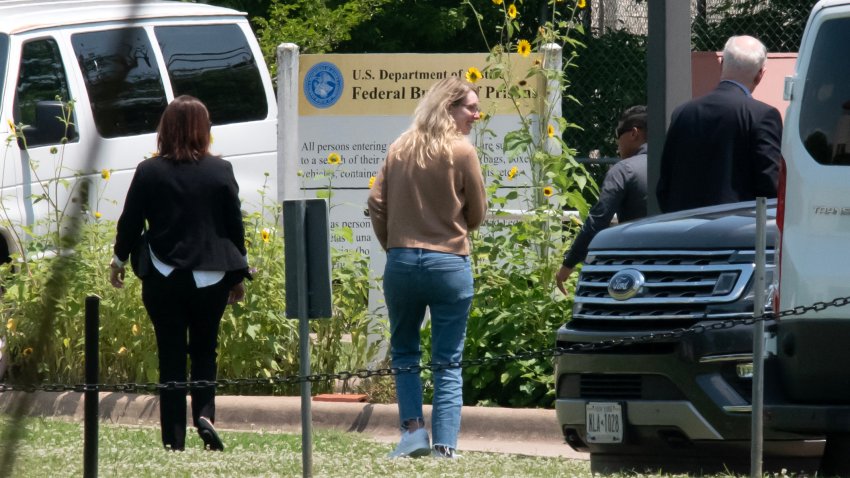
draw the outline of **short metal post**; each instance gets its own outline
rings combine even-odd
[[[98,441],[99,391],[90,387],[99,382],[99,308],[100,298],[96,296],[88,296],[85,301],[85,347],[84,351],[85,371],[85,381],[87,387],[84,393],[84,477],[89,478],[97,477],[98,455]]]
[[[764,354],[764,320],[760,320],[755,323],[753,334],[753,369],[751,415],[751,477],[756,478],[762,477],[764,380],[763,374]],[[760,317],[764,315],[766,276],[765,278],[766,248],[766,199],[759,196],[756,200],[756,244],[754,298],[754,317]],[[778,303],[773,306],[778,308]]]

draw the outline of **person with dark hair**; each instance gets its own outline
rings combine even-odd
[[[138,165],[128,190],[123,210],[118,222],[110,280],[115,288],[123,287],[127,260],[144,233],[148,241],[150,256],[150,270],[142,279],[142,300],[154,327],[158,349],[160,383],[187,382],[186,359],[191,358],[191,380],[214,382],[216,378],[217,337],[220,322],[226,306],[244,299],[243,279],[249,278],[242,217],[237,183],[230,162],[209,153],[211,123],[207,109],[199,99],[184,95],[176,98],[165,108],[157,129],[158,153]],[[184,450],[186,429],[186,392],[184,388],[160,390],[160,413],[162,441],[167,450]],[[223,450],[224,446],[215,429],[215,383],[190,390],[193,422],[206,448],[212,450]]]
[[[473,297],[473,284],[468,233],[483,222],[487,206],[484,184],[476,149],[466,137],[480,116],[478,95],[469,82],[451,76],[434,84],[421,99],[415,111],[412,124],[391,146],[368,198],[368,206],[375,235],[388,254],[383,280],[390,325],[390,346],[393,368],[419,367],[421,358],[420,329],[428,308],[432,327],[431,363],[446,366],[433,372],[434,387],[432,417],[433,450],[424,423],[422,385],[418,369],[395,375],[402,439],[390,457],[417,457],[431,454],[436,457],[455,458],[461,417],[463,383],[460,368],[452,365],[462,360],[467,321]]]
[[[575,238],[570,249],[564,255],[562,265],[556,276],[556,285],[562,293],[567,294],[564,284],[574,270],[575,266],[586,258],[589,244],[598,232],[609,227],[615,213],[620,223],[644,217],[647,212],[647,114],[645,105],[637,105],[626,109],[621,116],[615,133],[617,137],[618,155],[622,159],[609,169],[602,183],[598,202],[591,208],[581,230]]]
[[[661,158],[660,173],[656,194],[661,212],[670,212],[706,206],[751,200],[757,197],[775,198],[777,194],[782,132],[782,117],[777,109],[752,97],[752,92],[760,83],[765,72],[766,48],[759,40],[750,36],[733,36],[727,41],[722,55],[721,80],[714,90],[705,95],[685,103],[674,110],[666,136]]]

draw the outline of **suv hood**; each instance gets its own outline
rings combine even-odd
[[[590,251],[599,250],[651,250],[656,249],[679,250],[708,249],[716,250],[720,248],[755,249],[756,214],[755,201],[749,201],[700,208],[653,216],[609,228],[600,232],[590,244]],[[767,203],[767,244],[769,249],[773,246],[778,232],[775,224],[776,199],[769,199]]]

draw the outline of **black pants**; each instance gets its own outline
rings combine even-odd
[[[142,299],[154,327],[158,346],[160,383],[187,381],[187,353],[191,362],[191,380],[196,381],[203,380],[214,381],[216,377],[217,338],[219,326],[226,304],[229,291],[225,281],[200,289],[196,288],[191,271],[174,270],[167,278],[155,270],[143,282]],[[186,390],[162,390],[160,394],[160,411],[162,440],[164,445],[176,449],[184,449],[186,429]],[[193,423],[197,426],[199,416],[207,417],[211,422],[215,422],[215,386],[191,390]]]

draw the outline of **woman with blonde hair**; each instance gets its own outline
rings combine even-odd
[[[461,418],[462,396],[461,368],[451,365],[461,361],[468,316],[473,296],[473,282],[469,256],[468,233],[483,222],[487,205],[484,184],[475,148],[466,137],[480,114],[477,93],[468,82],[452,77],[438,82],[429,89],[416,108],[412,124],[391,146],[369,196],[368,205],[374,232],[387,253],[383,282],[390,322],[392,367],[403,369],[420,365],[421,353],[419,332],[428,308],[432,330],[431,364],[435,365],[432,419],[433,451],[425,428],[421,380],[418,372],[402,372],[395,376],[402,438],[390,457],[416,457],[431,454],[439,457],[454,458]]]

